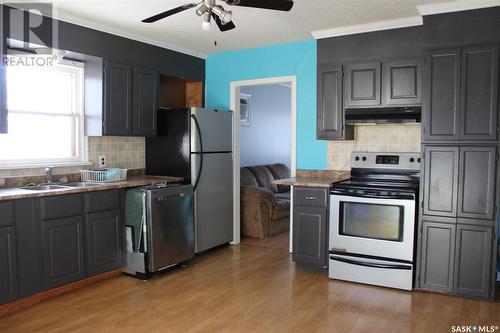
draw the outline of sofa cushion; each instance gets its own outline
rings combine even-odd
[[[273,193],[277,193],[277,186],[271,182],[275,179],[274,178],[272,174],[269,170],[269,169],[263,166],[255,166],[251,167],[246,167],[255,175],[259,187],[262,187],[272,191]]]
[[[289,178],[290,176],[290,171],[288,167],[285,164],[281,163],[275,163],[277,164],[267,165],[265,166],[269,169],[273,176],[275,180]],[[290,191],[290,186],[286,185],[277,185],[277,189],[279,193],[286,192]]]
[[[259,185],[255,176],[251,171],[246,168],[240,168],[240,185],[243,186],[253,186],[257,187]]]
[[[275,203],[273,215],[273,220],[282,219],[280,218],[288,217],[290,213],[290,201],[288,200],[276,200]]]
[[[290,192],[288,191],[289,192],[274,193],[274,197],[279,200],[286,200],[290,201]]]

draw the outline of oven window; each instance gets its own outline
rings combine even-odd
[[[402,241],[403,237],[403,229],[404,207],[395,205],[386,205],[365,203],[349,202],[340,202],[339,233],[343,235],[384,240],[395,241]]]

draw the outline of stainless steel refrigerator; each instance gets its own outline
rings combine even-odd
[[[146,174],[153,175],[182,176],[186,183],[194,185],[195,235],[195,251],[198,253],[228,242],[233,240],[233,113],[229,111],[221,111],[199,108],[188,108],[184,109],[159,109],[158,114],[158,137],[146,138]]]

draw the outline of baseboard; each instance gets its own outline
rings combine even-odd
[[[54,298],[80,288],[86,286],[102,281],[117,277],[122,274],[122,269],[120,268],[109,272],[94,276],[78,281],[53,289],[42,292],[22,299],[16,300],[0,306],[0,317],[21,309],[34,305],[48,299]]]

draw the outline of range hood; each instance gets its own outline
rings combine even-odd
[[[363,108],[361,109],[345,108],[345,116],[346,124],[352,125],[353,124],[376,123],[421,123],[421,107],[385,107],[383,108]]]

